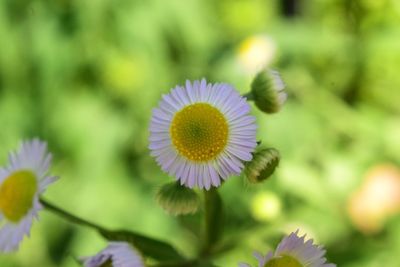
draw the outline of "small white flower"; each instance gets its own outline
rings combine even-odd
[[[177,178],[181,184],[191,188],[196,187],[208,189],[212,186],[216,187],[220,186],[222,180],[226,180],[229,176],[240,174],[244,166],[243,162],[251,160],[253,151],[256,146],[256,129],[255,118],[249,114],[250,106],[242,96],[228,84],[221,83],[209,84],[204,80],[192,82],[187,81],[185,87],[178,86],[168,94],[163,96],[158,108],[154,109],[150,127],[150,145],[151,155],[155,157],[158,163],[164,171]]]
[[[94,256],[90,257],[83,258],[82,261],[85,267],[143,267],[145,266],[141,257],[139,254],[132,246],[125,242],[110,242],[108,246],[103,250]]]
[[[298,230],[283,238],[283,240],[279,243],[275,253],[271,252],[264,256],[256,251],[254,254],[258,261],[258,267],[336,267],[336,264],[327,263],[324,256],[326,252],[322,246],[318,246],[314,244],[312,239],[305,241],[305,235],[301,237],[298,236]],[[241,263],[238,267],[251,267],[247,264]]]
[[[48,185],[55,181],[57,177],[48,175],[48,170],[51,163],[51,154],[47,152],[47,144],[36,139],[31,141],[23,142],[16,153],[10,152],[8,166],[4,168],[0,168],[0,251],[5,252],[10,252],[18,249],[20,243],[25,235],[29,236],[32,223],[34,218],[38,219],[38,212],[43,208],[39,201],[40,195],[44,192]]]

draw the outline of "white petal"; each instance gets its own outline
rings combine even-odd
[[[21,241],[23,240],[24,236],[29,236],[30,231],[34,217],[31,213],[24,217],[19,223],[15,224],[8,222],[0,228],[0,251],[5,253],[15,251],[17,250]]]
[[[81,258],[85,267],[98,267],[100,266],[109,260],[111,260],[114,267],[144,267],[143,259],[137,251],[131,246],[125,242],[110,242],[108,246],[103,250],[94,256],[90,257]]]
[[[244,166],[243,161],[250,160],[252,156],[251,154],[256,146],[256,131],[255,118],[249,114],[250,107],[246,101],[232,86],[223,83],[207,84],[206,80],[202,79],[194,82],[186,81],[185,86],[183,87],[178,86],[173,89],[170,94],[164,95],[159,107],[154,109],[151,121],[150,128],[149,147],[151,151],[151,155],[155,157],[158,163],[164,171],[171,175],[175,175],[182,185],[185,185],[191,188],[195,186],[201,188],[210,189],[212,185],[216,187],[221,185],[221,180],[226,179],[231,175],[236,175],[240,173]],[[228,123],[229,130],[228,145],[217,159],[205,162],[195,162],[188,159],[177,151],[173,143],[169,132],[172,119],[177,111],[186,106],[198,102],[209,103],[222,112]],[[171,150],[175,151],[175,154],[171,154]]]

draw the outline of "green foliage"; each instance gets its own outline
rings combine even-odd
[[[158,240],[152,239],[146,236],[131,232],[132,231],[123,230],[111,231],[103,229],[99,229],[100,234],[110,241],[124,241],[130,243],[134,246],[146,256],[157,260],[164,261],[176,261],[183,260],[183,257],[170,245],[164,242]]]
[[[282,232],[303,229],[328,249],[328,259],[342,267],[397,267],[400,248],[400,226],[398,214],[386,215],[381,230],[366,233],[350,220],[349,201],[365,182],[368,170],[384,163],[390,163],[398,168],[400,164],[400,77],[398,73],[400,69],[400,1],[336,1],[332,0],[300,1],[295,16],[284,16],[282,1],[241,0],[201,1],[168,0],[40,1],[0,0],[0,164],[5,162],[8,151],[15,148],[19,140],[36,136],[48,140],[55,162],[52,173],[61,175],[61,179],[46,192],[46,197],[69,210],[114,229],[130,229],[136,233],[166,241],[189,258],[197,253],[197,245],[204,237],[202,233],[182,229],[179,220],[165,214],[153,198],[159,185],[172,181],[158,167],[148,153],[148,127],[151,111],[164,92],[188,79],[206,78],[211,81],[229,82],[243,93],[248,92],[255,73],[249,72],[240,59],[245,38],[266,34],[277,47],[270,66],[280,71],[287,85],[288,101],[277,115],[267,116],[254,108],[252,112],[257,116],[259,140],[278,149],[283,158],[274,176],[258,186],[243,185],[243,179],[234,177],[225,182],[220,191],[225,209],[224,239],[239,244],[214,260],[217,266],[237,266],[238,262],[254,262],[251,251],[258,250],[264,253],[276,245]],[[92,232],[69,226],[43,211],[39,223],[35,223],[30,238],[25,239],[19,252],[11,255],[0,255],[0,267],[75,267],[74,256],[91,255],[105,246],[105,240]],[[281,208],[279,215],[267,222],[259,220],[252,211],[256,195],[265,191],[275,194]],[[198,229],[195,222],[201,214],[187,216],[188,229]]]
[[[214,187],[209,190],[204,192],[205,200],[205,221],[206,225],[205,230],[205,244],[203,253],[206,254],[210,253],[214,248],[214,247],[222,236],[223,235],[224,215],[222,200],[218,192]]]

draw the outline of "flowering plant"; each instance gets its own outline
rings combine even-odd
[[[17,152],[10,153],[8,165],[0,169],[0,249],[4,253],[17,250],[24,237],[29,235],[32,224],[42,209],[46,209],[76,224],[89,227],[95,230],[108,241],[108,246],[94,256],[79,258],[78,262],[87,267],[198,266],[215,266],[214,257],[228,251],[230,247],[223,243],[224,210],[222,200],[218,190],[226,180],[244,173],[250,183],[261,183],[273,174],[279,163],[280,155],[277,149],[262,147],[256,136],[257,128],[256,118],[251,115],[251,107],[248,101],[253,101],[260,110],[267,113],[275,113],[280,110],[287,97],[280,75],[275,71],[263,70],[255,78],[250,92],[242,96],[231,85],[224,83],[209,84],[205,79],[193,82],[187,81],[185,86],[176,86],[169,94],[163,95],[158,107],[153,110],[150,126],[149,145],[150,153],[164,172],[176,180],[161,186],[155,197],[161,207],[174,216],[197,213],[203,203],[204,230],[198,248],[196,257],[186,257],[167,242],[158,240],[133,231],[123,230],[112,230],[76,216],[62,209],[42,198],[44,190],[58,178],[49,174],[52,156],[47,149],[47,143],[37,139],[23,142]],[[270,252],[266,256],[256,253],[259,267],[332,267],[324,257],[325,251],[322,247],[314,245],[312,240],[305,241],[305,237],[299,237],[297,230],[283,238],[274,253]],[[204,196],[198,195],[202,191]]]

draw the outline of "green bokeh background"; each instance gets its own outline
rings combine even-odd
[[[279,169],[271,179],[259,186],[248,185],[241,176],[232,178],[221,189],[227,213],[226,239],[235,239],[240,245],[215,261],[220,266],[237,266],[238,261],[254,263],[252,250],[266,251],[276,245],[284,232],[299,228],[327,247],[329,260],[341,267],[400,267],[400,219],[398,213],[388,217],[381,230],[371,233],[363,232],[352,224],[348,214],[348,198],[361,186],[368,169],[387,162],[400,167],[400,2],[396,0],[315,0],[311,1],[255,0],[65,0],[48,1],[2,0],[0,7],[0,163],[5,164],[8,151],[15,149],[21,139],[37,137],[47,140],[54,155],[52,173],[62,176],[45,194],[46,198],[66,209],[109,227],[130,229],[169,241],[187,256],[195,255],[200,230],[191,230],[182,226],[196,220],[197,216],[179,219],[168,216],[155,202],[154,193],[162,184],[173,179],[162,173],[148,152],[148,126],[152,108],[157,105],[161,95],[187,79],[207,78],[211,82],[221,81],[230,83],[243,93],[247,92],[254,73],[243,66],[238,59],[243,51],[243,41],[252,36],[267,36],[276,47],[270,66],[281,71],[290,97],[283,110],[276,115],[268,116],[253,108],[259,124],[258,138],[265,144],[280,149],[282,160]],[[77,267],[74,257],[94,254],[107,243],[91,230],[74,226],[44,210],[33,227],[31,238],[25,239],[18,253],[0,255],[0,267]],[[261,221],[252,211],[255,197],[264,192],[280,209],[276,216]]]

